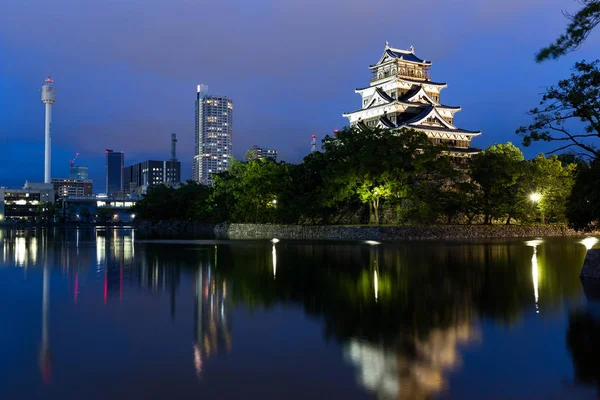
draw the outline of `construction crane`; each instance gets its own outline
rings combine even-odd
[[[76,153],[75,157],[71,160],[70,161],[70,167],[73,168],[74,166],[74,164],[79,155],[79,153]]]

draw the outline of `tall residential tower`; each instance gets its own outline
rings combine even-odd
[[[232,159],[232,115],[233,105],[231,99],[224,96],[208,95],[206,85],[198,85],[197,90],[195,132],[195,143],[193,169],[193,180],[202,184],[212,185],[213,181],[210,175],[228,170]]]
[[[432,63],[416,56],[413,47],[408,50],[393,48],[386,42],[384,53],[376,64],[370,66],[371,74],[369,86],[355,90],[362,98],[361,109],[344,114],[352,126],[372,128],[397,129],[405,128],[412,129],[425,133],[434,143],[446,144],[449,148],[450,157],[467,159],[481,150],[471,148],[471,140],[482,133],[458,128],[454,125],[454,117],[457,112],[461,111],[461,107],[441,104],[440,92],[447,87],[447,83],[435,83],[430,78],[429,69]]]

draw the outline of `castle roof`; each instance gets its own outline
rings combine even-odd
[[[431,62],[425,60],[418,57],[414,54],[414,47],[412,46],[407,50],[390,47],[388,42],[386,42],[384,52],[379,61],[375,64],[369,67],[374,67],[392,60],[397,60],[424,65],[431,65]]]
[[[425,80],[411,79],[395,75],[389,77],[388,80],[382,80],[377,83],[377,86],[388,82],[391,80],[397,80],[415,84],[432,86],[443,87],[447,87],[447,83],[443,82],[434,82]],[[355,92],[359,92],[373,87],[372,85],[370,86],[355,89]]]

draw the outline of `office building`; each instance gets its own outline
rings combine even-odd
[[[231,99],[224,96],[208,95],[206,85],[198,85],[197,91],[195,123],[195,144],[193,166],[193,180],[202,184],[212,185],[213,181],[211,175],[228,170],[232,157],[233,105]]]
[[[254,145],[247,153],[247,159],[250,160],[255,159],[270,158],[277,162],[277,150],[275,149],[264,148]]]
[[[362,97],[361,109],[343,114],[349,120],[350,126],[361,128],[412,129],[425,133],[432,142],[449,146],[449,155],[456,158],[468,158],[480,151],[471,147],[471,140],[482,132],[462,129],[454,125],[455,114],[462,109],[458,106],[442,105],[440,94],[447,84],[432,81],[430,77],[430,67],[432,63],[416,56],[413,46],[408,50],[393,48],[386,42],[384,52],[377,63],[369,67],[371,73],[369,86],[354,91]]]
[[[60,198],[76,196],[82,197],[83,196],[92,196],[92,181],[90,180],[69,179],[63,178],[52,178],[52,183],[54,190],[56,198]]]
[[[129,166],[124,169],[124,190],[130,192],[145,193],[150,186],[163,184],[174,185],[180,183],[181,179],[180,162],[171,160],[167,161],[149,160]]]
[[[70,172],[69,177],[70,179],[83,180],[88,180],[88,169],[87,167],[77,166],[74,166],[70,167]]]
[[[110,197],[122,192],[124,188],[123,179],[124,157],[123,152],[113,152],[112,150],[106,149],[106,156],[106,194]]]

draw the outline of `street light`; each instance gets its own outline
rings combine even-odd
[[[532,202],[537,203],[541,200],[541,194],[536,192],[537,193],[531,193],[529,197],[529,198]]]
[[[537,206],[542,197],[540,193],[539,192],[535,192],[530,194],[529,199]],[[542,213],[540,209],[541,215],[541,221],[542,225],[544,223],[544,219],[543,212]]]

